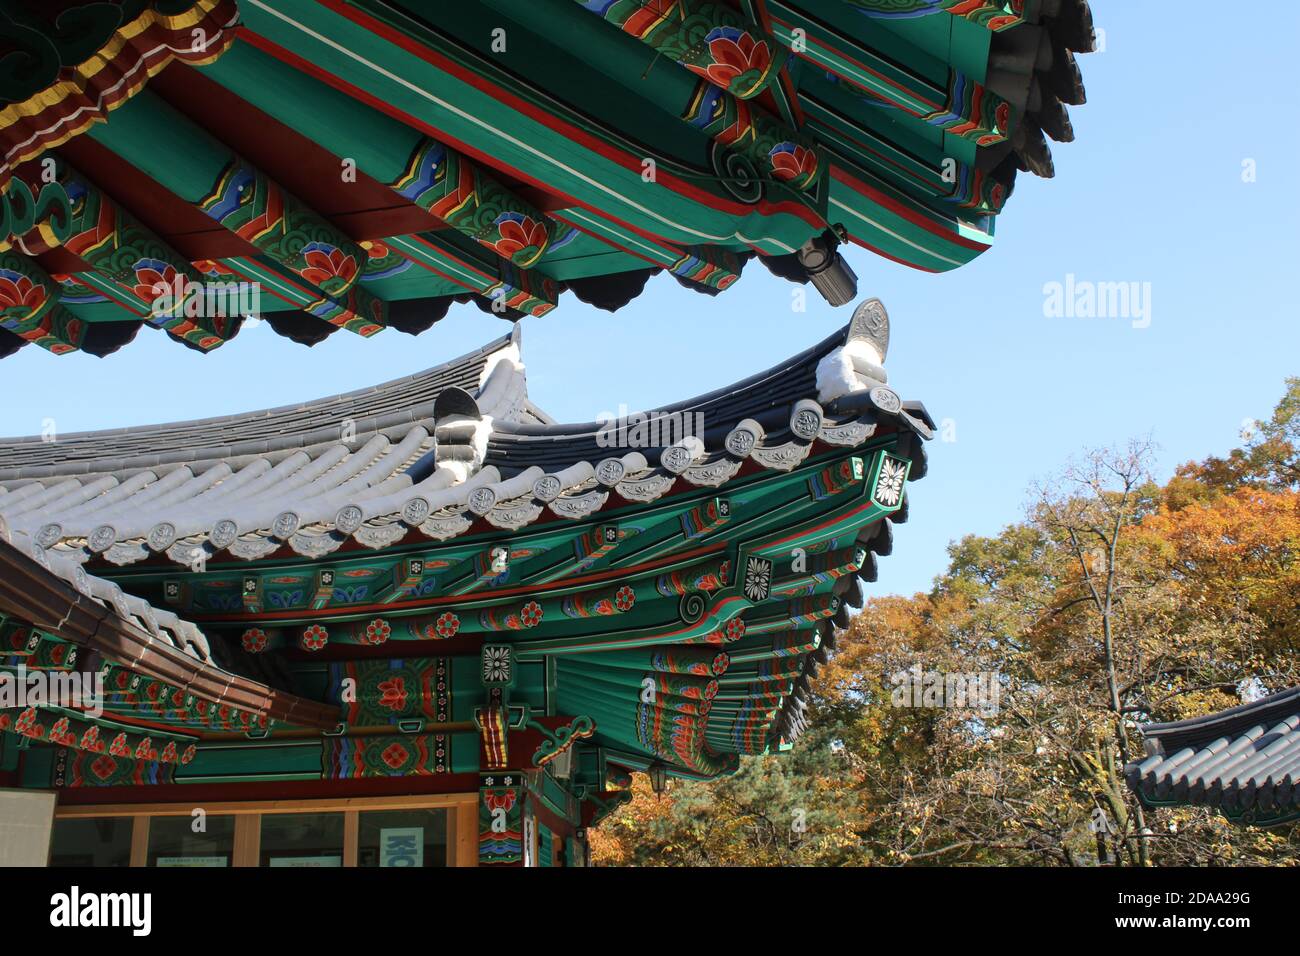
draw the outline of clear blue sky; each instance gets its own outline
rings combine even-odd
[[[957,441],[930,443],[930,476],[910,487],[912,520],[898,531],[894,555],[882,562],[877,594],[925,590],[946,565],[947,542],[966,533],[991,534],[1021,516],[1031,481],[1054,474],[1072,454],[1149,433],[1160,445],[1161,478],[1181,462],[1234,447],[1243,419],[1268,415],[1289,375],[1300,374],[1300,318],[1294,281],[1300,270],[1300,203],[1295,185],[1300,136],[1292,116],[1300,7],[1278,1],[1240,17],[1205,4],[1092,0],[1106,50],[1080,58],[1090,102],[1070,109],[1078,141],[1053,145],[1058,177],[1047,182],[1022,173],[992,249],[970,265],[941,277],[915,272],[855,248],[848,253],[864,295],[882,297],[893,319],[890,380],[905,398],[923,400],[937,419],[952,419]],[[49,416],[63,432],[234,413],[358,388],[434,365],[508,331],[508,325],[466,304],[419,338],[387,331],[366,342],[342,331],[311,350],[295,345],[262,325],[203,357],[148,331],[106,361],[79,354],[57,358],[31,346],[0,363],[0,435],[33,434]],[[809,289],[807,313],[790,311],[790,286],[752,262],[739,283],[715,300],[697,295],[661,274],[643,296],[613,316],[566,297],[554,314],[524,321],[524,356],[535,401],[561,420],[590,420],[604,409],[657,407],[729,383],[800,351],[848,321],[851,308],[830,309]],[[1082,281],[1151,283],[1151,326],[1136,330],[1127,319],[1044,318],[1044,285],[1070,273]],[[1256,161],[1257,182],[1241,181],[1245,159]]]

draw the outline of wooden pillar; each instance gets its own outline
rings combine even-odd
[[[132,837],[130,855],[130,867],[146,867],[148,863],[148,853],[150,822],[150,818],[146,813],[133,816]]]
[[[236,867],[255,867],[259,866],[260,850],[260,828],[261,816],[257,813],[239,813],[235,817],[234,843],[232,857],[232,865]]]
[[[343,861],[343,867],[356,867],[358,859],[359,813],[355,810],[349,810],[344,812]]]

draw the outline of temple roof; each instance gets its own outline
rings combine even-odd
[[[158,622],[155,643],[220,663],[226,672],[311,699],[345,705],[340,682],[355,667],[382,678],[385,664],[453,673],[454,694],[412,700],[401,716],[346,705],[341,748],[405,717],[459,726],[435,764],[478,767],[478,736],[463,736],[471,722],[488,738],[501,723],[482,719],[473,651],[516,659],[531,688],[509,709],[511,747],[526,747],[530,766],[554,755],[536,735],[584,739],[583,786],[603,788],[606,775],[665,763],[673,773],[706,778],[735,769],[741,755],[777,750],[802,730],[813,678],[870,581],[908,512],[905,484],[927,472],[922,444],[934,425],[923,406],[903,401],[887,382],[888,315],[874,298],[859,305],[848,325],[790,359],[733,385],[645,413],[586,423],[555,423],[530,405],[518,334],[410,381],[440,384],[415,391],[401,382],[361,393],[371,414],[350,432],[337,399],[222,419],[223,442],[203,444],[194,423],[78,436],[74,473],[37,476],[31,439],[0,444],[0,498],[0,535],[143,623]],[[169,683],[162,712],[132,690],[132,671],[118,668],[117,717],[163,722],[181,734],[257,730],[242,719],[233,728],[177,704]],[[317,742],[297,756],[296,774],[344,773],[327,759],[334,744]],[[176,780],[223,774],[223,750],[205,751],[201,734],[196,765],[175,768]],[[157,436],[156,465],[126,455],[140,436]],[[299,733],[287,717],[261,731]],[[277,420],[273,444],[258,431]]]
[[[348,407],[347,396],[219,420],[226,443],[193,448],[186,441],[206,423],[86,433],[43,444],[36,437],[0,443],[0,519],[59,554],[129,564],[162,553],[183,566],[223,552],[250,561],[286,547],[305,557],[323,557],[352,539],[369,548],[385,548],[413,530],[439,541],[466,533],[480,516],[493,526],[516,531],[547,513],[574,521],[598,511],[611,493],[643,504],[659,498],[679,480],[698,487],[720,487],[748,462],[786,472],[804,460],[816,439],[841,447],[859,444],[874,430],[869,418],[882,411],[927,438],[933,425],[922,407],[903,403],[884,382],[883,353],[887,345],[869,325],[880,306],[874,299],[856,313],[854,323],[786,362],[731,386],[666,408],[613,421],[563,425],[540,419],[529,402],[517,335],[415,378],[424,386],[410,405],[403,404],[405,379],[359,394],[375,399],[375,409],[350,435],[339,434],[337,416]],[[34,455],[66,455],[85,448],[84,458],[55,465],[32,465]],[[164,449],[124,459],[125,450],[149,449],[155,439]],[[476,368],[480,381],[471,392],[450,383],[472,379]],[[275,439],[254,437],[275,421]]]
[[[1141,729],[1148,757],[1125,768],[1128,785],[1150,806],[1189,804],[1214,807],[1231,818],[1266,826],[1300,818],[1300,686],[1213,714],[1174,722],[1151,724]]]
[[[635,298],[658,272],[708,296],[729,289],[752,257],[790,281],[809,282],[836,304],[852,299],[857,279],[835,248],[850,241],[892,262],[935,273],[958,268],[986,250],[1019,171],[1053,175],[1048,141],[1074,138],[1066,107],[1085,100],[1074,54],[1094,47],[1091,13],[1085,0],[735,0],[476,0],[435,6],[391,0],[325,3],[308,0],[188,0],[167,7],[73,2],[19,12],[33,68],[0,79],[0,186],[7,225],[0,239],[0,357],[26,345],[106,356],[148,326],[204,352],[236,336],[246,315],[261,315],[276,332],[308,346],[341,329],[365,337],[390,329],[419,334],[463,302],[510,321],[555,310],[563,293],[610,311]]]

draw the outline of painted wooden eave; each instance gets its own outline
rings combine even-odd
[[[130,598],[108,582],[91,578],[78,568],[53,564],[21,536],[0,528],[0,609],[107,659],[125,664],[133,671],[178,687],[213,704],[226,705],[277,721],[321,729],[333,728],[338,721],[337,709],[281,691],[222,670],[214,664],[196,627],[177,620],[171,612],[153,608],[136,598]],[[97,585],[107,588],[114,596],[107,600],[92,595]],[[31,557],[9,538],[28,545]]]

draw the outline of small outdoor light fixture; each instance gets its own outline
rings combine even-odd
[[[857,276],[837,250],[841,240],[835,230],[829,229],[808,241],[796,252],[799,262],[808,278],[821,295],[834,307],[849,304],[857,295]]]
[[[647,771],[653,792],[658,796],[663,794],[667,788],[668,769],[666,765],[660,761],[656,761],[648,767]]]

